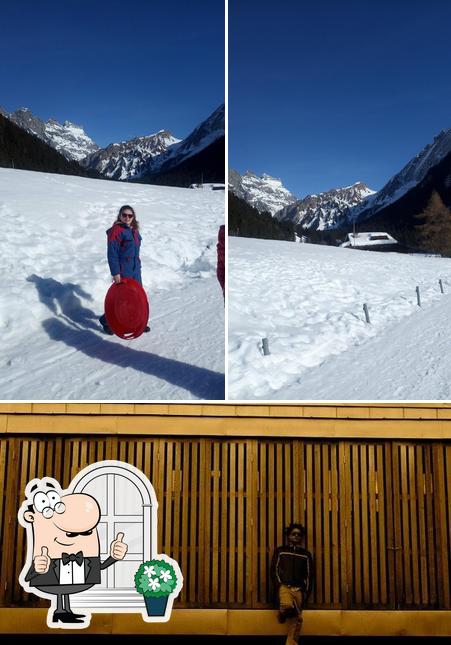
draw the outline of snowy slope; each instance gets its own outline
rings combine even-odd
[[[229,238],[229,398],[234,399],[366,399],[390,393],[391,372],[398,370],[401,355],[404,375],[400,389],[393,388],[393,398],[451,398],[451,366],[439,383],[434,376],[434,366],[443,362],[444,345],[449,344],[449,317],[451,313],[451,259],[353,250],[315,245],[266,240]],[[441,334],[442,342],[435,347],[415,323],[435,314],[436,334]],[[412,350],[415,344],[428,348],[429,371],[423,369],[424,355]],[[269,338],[270,356],[262,356],[261,346],[263,337]],[[408,338],[403,326],[410,319],[415,340]],[[365,323],[363,303],[368,305],[371,324]],[[415,289],[419,285],[423,308],[418,308]],[[419,374],[423,374],[422,394],[416,380]],[[440,292],[438,279],[443,281],[445,295]],[[333,369],[334,361],[343,368]],[[379,359],[383,348],[385,361]],[[365,387],[369,379],[374,387]]]
[[[0,169],[0,214],[9,227],[0,241],[3,272],[0,303],[0,326],[3,348],[0,363],[0,399],[125,400],[223,399],[224,347],[224,310],[222,294],[216,278],[216,244],[219,225],[224,222],[224,192],[125,184],[107,181],[6,169]],[[111,282],[106,256],[106,229],[110,227],[120,206],[127,203],[135,207],[143,236],[142,253],[143,283],[151,301],[150,333],[130,341],[103,335],[97,317],[102,313],[105,294]]]
[[[368,340],[363,344],[332,358],[301,376],[296,383],[284,391],[284,399],[316,399],[319,391],[324,400],[366,400],[371,401],[394,400],[451,400],[451,363],[449,359],[450,341],[447,323],[451,315],[451,294],[427,308],[418,308],[409,316],[386,329],[384,333]]]
[[[281,180],[274,178],[267,174],[259,176],[250,171],[245,172],[242,176],[236,171],[232,169],[229,172],[229,186],[231,191],[238,197],[242,198],[261,213],[268,212],[272,215],[274,215],[283,208],[296,201],[296,197],[283,185]]]

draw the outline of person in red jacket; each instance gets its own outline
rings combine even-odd
[[[142,239],[139,230],[139,226],[134,209],[128,205],[124,205],[120,209],[116,220],[111,228],[107,230],[107,258],[113,280],[118,284],[122,278],[131,278],[142,284],[141,271],[140,248]],[[104,313],[99,319],[105,333],[110,335],[114,335],[109,326]],[[146,325],[145,332],[149,332],[150,328]]]
[[[217,250],[217,277],[221,287],[223,291],[223,295],[225,298],[225,225],[221,225],[219,229],[218,235]]]
[[[286,645],[295,645],[298,641],[303,621],[302,612],[312,589],[314,575],[312,554],[304,548],[305,530],[301,524],[292,523],[285,530],[287,544],[276,549],[271,562],[271,577],[274,588],[277,593],[277,604],[279,608],[279,622],[285,622],[287,618],[295,617],[294,621],[290,624],[287,636]]]

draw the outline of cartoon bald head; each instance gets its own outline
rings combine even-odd
[[[34,480],[30,489],[26,490],[27,498],[21,509],[23,520],[32,525],[33,539],[33,556],[40,556],[44,552],[51,558],[60,558],[63,552],[71,554],[81,551],[87,556],[92,557],[100,555],[100,548],[97,528],[100,518],[100,509],[97,500],[88,494],[77,493],[62,495],[58,481],[48,478],[41,480]]]

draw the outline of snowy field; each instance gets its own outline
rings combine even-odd
[[[231,237],[229,243],[229,399],[327,400],[439,400],[451,398],[450,324],[451,314],[451,259],[353,250],[315,245]],[[262,338],[268,338],[270,355],[262,356]],[[368,305],[370,324],[366,323],[363,303]],[[417,303],[416,286],[420,288],[421,308]],[[440,291],[439,278],[443,283],[444,295]]]
[[[0,360],[0,400],[161,400],[220,399],[224,398],[224,309],[222,292],[216,278],[216,247],[218,228],[224,221],[224,192],[138,185],[0,168],[0,213],[6,228],[1,239],[2,277],[0,289],[0,326],[2,345]],[[111,278],[106,258],[106,229],[111,226],[122,204],[129,204],[135,208],[143,239],[141,250],[143,284],[150,301],[150,332],[130,341],[103,334],[98,319]]]

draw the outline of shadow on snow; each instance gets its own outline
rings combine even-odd
[[[28,281],[35,284],[39,297],[40,301],[48,307],[55,316],[61,315],[65,318],[79,325],[92,329],[99,329],[98,318],[92,310],[88,309],[83,306],[80,297],[92,301],[93,299],[91,295],[87,293],[78,285],[71,283],[62,284],[52,278],[42,278],[34,274],[25,279]],[[58,311],[59,306],[60,314]]]
[[[33,274],[26,279],[36,284],[40,299],[57,318],[49,318],[41,324],[51,340],[63,342],[88,356],[122,368],[129,367],[148,375],[156,377],[189,391],[198,399],[224,399],[224,375],[214,371],[140,350],[135,350],[101,338],[89,329],[99,330],[98,316],[81,304],[80,296],[92,301],[92,297],[75,284],[62,284],[51,278],[41,278]],[[152,399],[156,398],[153,392],[149,392],[147,398]],[[62,312],[58,313],[57,304]]]

